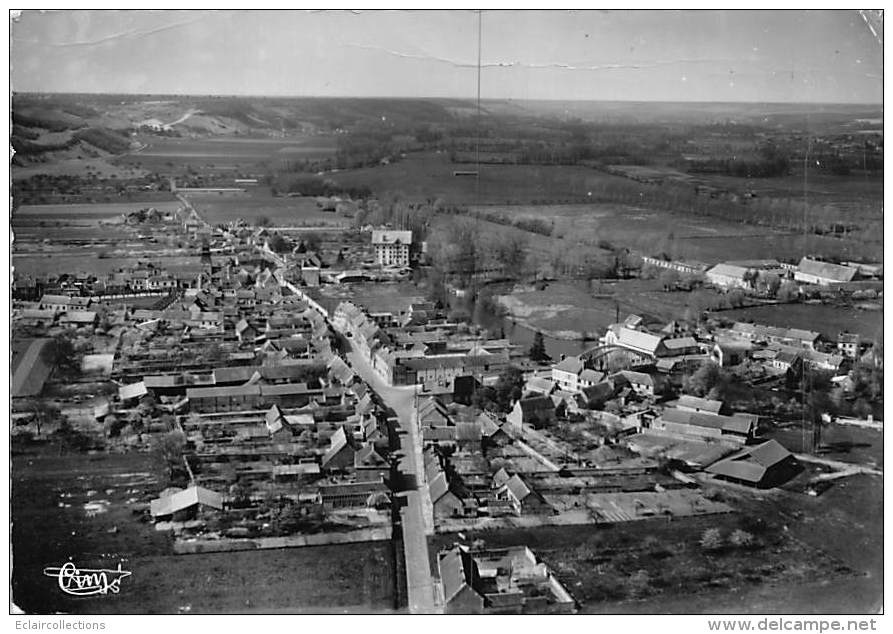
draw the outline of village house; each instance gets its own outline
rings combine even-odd
[[[41,298],[37,308],[41,310],[48,310],[56,312],[64,312],[74,310],[86,310],[89,306],[92,300],[88,297],[44,294]]]
[[[553,509],[545,500],[540,493],[535,490],[517,473],[510,477],[498,491],[498,497],[509,501],[517,515],[528,514],[541,514],[552,513]]]
[[[578,356],[569,356],[552,366],[551,376],[552,380],[559,388],[567,391],[576,392],[578,389],[578,382],[580,374],[584,371],[585,367],[583,362]]]
[[[536,427],[546,426],[556,421],[556,406],[549,396],[531,396],[517,400],[511,411],[506,417],[506,421],[512,426],[519,430],[524,424]]]
[[[716,339],[709,358],[715,363],[723,367],[737,366],[745,361],[752,346],[750,342],[733,339]]]
[[[664,380],[658,376],[645,373],[628,370],[624,370],[610,377],[616,386],[628,385],[635,393],[642,396],[653,397],[663,389]]]
[[[846,357],[852,359],[858,358],[861,344],[861,338],[859,334],[843,332],[838,335],[837,344],[837,350]]]
[[[471,551],[461,546],[457,546],[438,555],[438,567],[443,593],[445,614],[573,614],[576,602],[546,565],[538,561],[532,551],[524,546],[501,550]]]

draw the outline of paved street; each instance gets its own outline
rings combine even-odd
[[[402,432],[400,436],[403,456],[399,467],[402,472],[414,476],[418,488],[405,493],[407,504],[401,511],[406,565],[409,609],[413,613],[434,613],[438,611],[434,597],[434,584],[431,576],[427,540],[427,535],[433,531],[430,501],[424,479],[421,445],[416,429],[415,386],[393,387],[386,384],[374,371],[361,355],[352,352],[347,355],[352,367],[397,415]]]

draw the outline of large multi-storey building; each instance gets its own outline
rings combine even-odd
[[[410,262],[410,252],[412,241],[412,232],[397,230],[377,230],[373,232],[372,241],[375,251],[377,262],[385,266],[408,266]]]

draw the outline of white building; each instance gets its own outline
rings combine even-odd
[[[408,266],[410,262],[410,250],[412,242],[412,232],[399,230],[373,230],[372,243],[374,247],[377,261],[384,266]]]

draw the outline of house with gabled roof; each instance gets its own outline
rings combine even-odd
[[[551,372],[552,381],[561,389],[574,392],[578,389],[578,378],[585,368],[584,363],[580,357],[576,356],[567,356],[559,362],[552,365]]]
[[[390,473],[390,466],[388,462],[376,449],[373,443],[368,442],[356,451],[354,458],[354,467],[356,475],[358,481],[377,481],[388,478]]]
[[[516,473],[510,477],[501,488],[498,495],[504,499],[509,500],[512,504],[516,514],[540,514],[553,512],[553,509],[538,492],[533,489],[520,475]]]
[[[448,410],[444,404],[436,397],[428,397],[419,401],[418,412],[418,424],[425,426],[436,427],[452,425],[452,420]]]
[[[342,471],[354,464],[357,447],[352,435],[347,434],[343,426],[339,426],[335,432],[330,438],[330,446],[325,452],[321,462],[321,466],[324,470],[331,471]]]
[[[434,474],[433,478],[428,480],[428,489],[433,507],[435,517],[441,518],[446,517],[455,517],[462,516],[464,512],[464,507],[462,500],[451,485],[444,471],[440,470]]]
[[[150,502],[150,512],[154,520],[174,520],[179,521],[194,518],[198,511],[204,507],[219,510],[223,510],[223,499],[221,495],[211,490],[198,486],[191,486],[186,489],[167,494]]]

